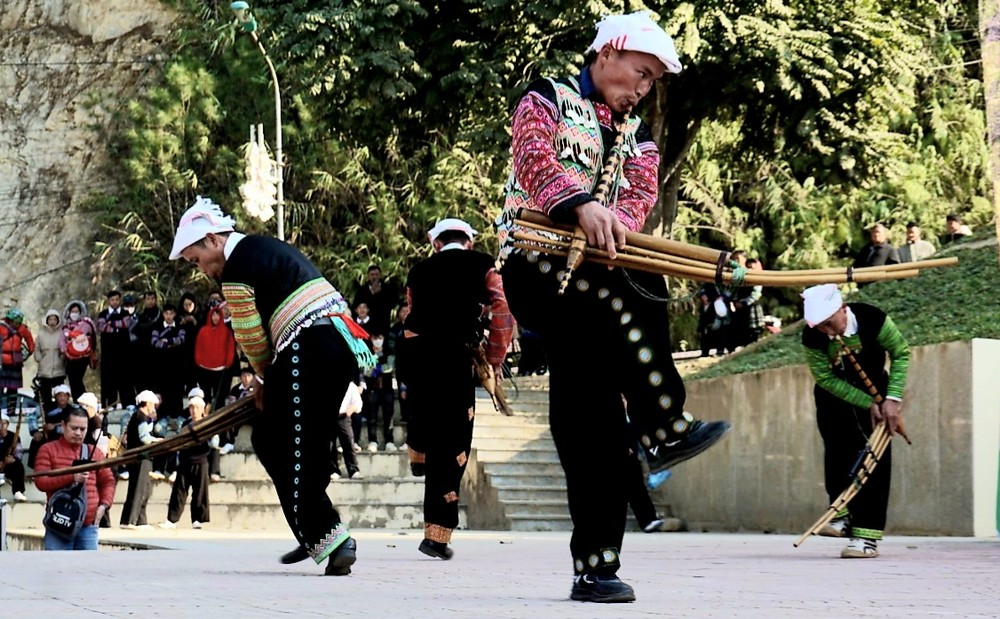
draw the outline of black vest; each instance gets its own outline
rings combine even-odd
[[[493,257],[481,252],[469,250],[450,249],[437,253],[413,266],[409,274],[407,284],[411,297],[411,312],[406,321],[406,328],[420,335],[439,340],[466,343],[478,342],[483,333],[482,315],[483,307],[492,304],[486,284],[486,274],[496,266]]]

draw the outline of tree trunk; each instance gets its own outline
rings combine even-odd
[[[990,150],[990,164],[993,192],[993,199],[995,214],[994,220],[998,238],[1000,238],[1000,7],[997,0],[979,0],[979,29],[981,39],[987,132]],[[998,244],[998,259],[1000,259],[1000,244]]]
[[[654,102],[650,105],[649,118],[650,127],[661,154],[659,174],[659,189],[657,201],[644,226],[644,233],[672,238],[673,224],[676,217],[680,184],[680,168],[700,129],[702,121],[702,117],[692,117],[688,114],[676,109],[671,109],[668,102],[668,88],[666,84],[657,84]]]

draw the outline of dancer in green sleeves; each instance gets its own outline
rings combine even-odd
[[[808,364],[816,381],[814,392],[818,427],[824,443],[825,486],[831,502],[842,492],[850,481],[850,473],[874,426],[884,420],[893,434],[901,422],[901,406],[909,362],[909,349],[905,339],[890,317],[877,307],[862,303],[844,303],[836,284],[826,284],[809,288],[803,292],[806,327],[802,340]],[[843,512],[818,532],[819,536],[850,537],[850,543],[841,553],[842,558],[873,558],[878,556],[877,542],[882,538],[885,526],[891,474],[891,444],[865,485]],[[884,401],[877,405],[863,383],[860,374],[844,360],[844,344],[850,349]],[[887,354],[890,361],[889,370],[885,370]]]

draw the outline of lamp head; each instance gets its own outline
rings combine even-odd
[[[257,23],[251,12],[248,2],[242,0],[238,0],[231,3],[230,7],[232,10],[237,21],[241,26],[245,32],[251,33],[257,30]]]

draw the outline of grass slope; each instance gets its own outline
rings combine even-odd
[[[1000,339],[1000,301],[997,297],[996,285],[1000,279],[995,238],[968,242],[938,253],[934,257],[957,256],[960,262],[956,267],[928,269],[915,278],[872,284],[846,298],[848,302],[863,302],[878,306],[892,316],[911,346],[977,338]],[[787,366],[804,362],[801,344],[802,320],[788,326],[779,334],[770,336],[736,354],[727,357],[715,364],[687,376],[686,381]]]

